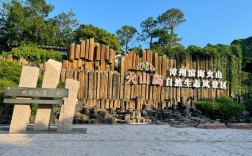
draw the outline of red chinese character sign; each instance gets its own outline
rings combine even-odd
[[[135,73],[130,72],[130,74],[126,76],[127,82],[124,84],[129,84],[134,83],[132,84],[137,84],[137,77]]]
[[[145,84],[149,85],[150,84],[154,85],[163,86],[163,82],[162,75],[155,74],[153,75],[147,75],[146,73],[142,73],[144,74],[142,75],[137,76],[135,73],[131,72],[126,76],[126,83],[124,84],[137,84],[137,83],[141,84]]]
[[[142,84],[150,84],[150,76],[145,73],[142,74],[144,75],[140,75],[139,78],[139,83]]]
[[[155,85],[163,86],[163,84],[162,75],[155,74],[153,75],[152,84]]]
[[[131,72],[126,76],[126,83],[124,84],[137,84],[137,83],[141,84],[145,84],[150,85],[148,84],[163,86],[163,82],[162,75],[155,74],[151,75],[146,74],[145,72],[155,72],[156,70],[154,66],[151,63],[147,62],[141,62],[133,68],[133,70],[140,71],[144,71],[142,75],[137,76],[135,73]]]

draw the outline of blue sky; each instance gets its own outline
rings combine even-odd
[[[104,29],[112,33],[114,33],[124,25],[128,25],[133,26],[141,32],[140,23],[151,16],[155,18],[159,15],[171,8],[178,8],[185,14],[186,21],[178,27],[175,31],[182,39],[181,43],[186,47],[189,45],[196,45],[202,47],[209,43],[214,44],[230,44],[235,39],[246,38],[252,35],[252,0],[177,0],[97,0],[93,1],[89,0],[76,1],[72,0],[46,0],[55,7],[52,14],[55,15],[63,11],[68,11],[71,9],[75,12],[80,24],[90,24]]]

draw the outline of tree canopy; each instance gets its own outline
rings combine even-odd
[[[61,13],[55,17],[49,18],[49,15],[52,11],[54,7],[49,4],[47,4],[45,0],[35,1],[37,0],[24,0],[26,1],[18,0],[11,0],[8,2],[2,2],[2,5],[0,15],[1,15],[0,20],[0,39],[2,43],[14,44],[18,44],[18,45],[22,42],[37,43],[35,44],[47,45],[64,46],[68,45],[70,41],[69,38],[70,34],[75,27],[77,23],[77,21],[74,16],[74,13],[71,11],[67,13]]]
[[[140,40],[143,41],[147,41],[149,38],[149,45],[151,49],[152,44],[153,36],[154,38],[153,34],[154,32],[157,28],[157,21],[152,17],[148,17],[147,19],[142,22],[141,21],[140,27],[141,25],[142,33],[140,35]]]
[[[160,25],[162,25],[163,28],[168,30],[170,35],[174,33],[174,29],[180,24],[183,22],[187,21],[185,20],[183,12],[178,9],[173,8],[168,10],[162,14],[158,16],[157,20]]]
[[[186,21],[183,12],[178,9],[173,8],[168,10],[160,15],[155,19],[153,17],[149,17],[141,23],[141,26],[142,32],[139,37],[141,41],[145,41],[149,40],[149,43],[150,49],[158,51],[164,51],[164,49],[167,49],[171,51],[171,48],[182,46],[179,43],[181,40],[175,32],[175,28],[182,23]]]
[[[137,29],[132,26],[124,25],[126,26],[124,26],[120,29],[117,30],[116,33],[119,39],[119,42],[120,44],[123,48],[124,52],[128,52],[129,46],[129,44],[133,39],[137,33]]]
[[[135,36],[137,39],[138,32],[135,27],[126,25],[116,31],[116,35],[105,30],[91,25],[87,25],[83,24],[78,27],[78,21],[73,11],[59,13],[53,17],[49,16],[55,7],[43,0],[39,1],[33,0],[9,0],[1,3],[0,12],[0,48],[3,50],[10,50],[10,45],[20,45],[28,43],[34,43],[40,45],[68,46],[70,42],[77,41],[77,42],[82,39],[93,38],[99,43],[106,44],[117,51],[121,50],[126,51],[135,46]],[[176,27],[185,21],[184,15],[181,10],[172,8],[161,14],[157,18],[149,17],[141,23],[142,32],[138,37],[139,41],[149,42],[150,49],[160,51],[164,49],[169,49],[175,47],[180,46],[179,42],[181,39],[174,31]]]
[[[245,39],[239,39],[232,41],[231,45],[232,44],[237,45],[240,45],[242,49],[243,59],[243,64],[244,70],[252,73],[252,37],[249,37]]]
[[[96,42],[103,44],[109,45],[112,49],[119,51],[120,49],[120,45],[118,41],[118,39],[114,34],[110,33],[107,31],[101,28],[96,27],[92,25],[80,25],[78,29],[76,29],[73,33],[73,37],[75,41],[79,42],[81,40],[92,38],[94,38]]]

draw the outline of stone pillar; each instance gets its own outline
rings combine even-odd
[[[46,68],[42,84],[42,88],[56,88],[59,82],[60,75],[61,71],[62,63],[51,59],[49,59],[46,63]],[[40,131],[43,130],[48,130],[48,129],[50,125],[50,119],[52,111],[52,105],[39,105],[38,108],[35,121],[34,130]]]
[[[9,133],[21,133],[25,132],[29,123],[29,120],[31,112],[30,105],[21,105],[15,104],[14,107],[12,118],[10,126]],[[39,74],[39,68],[35,67],[23,66],[20,79],[19,86],[20,87],[25,87],[36,88]]]
[[[74,117],[75,108],[77,101],[77,97],[79,88],[79,84],[80,82],[75,80],[67,79],[65,88],[69,90],[68,93],[68,98],[64,98],[64,105],[62,105],[57,130],[58,131],[68,132],[71,131],[73,119]]]

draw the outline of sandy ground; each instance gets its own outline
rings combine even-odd
[[[252,130],[226,129],[207,129],[185,128],[175,128],[168,125],[74,125],[75,128],[87,128],[87,133],[77,134],[0,134],[0,155],[7,156],[31,155],[34,156],[52,156],[57,155],[62,156],[85,155],[89,156],[98,155],[105,156],[103,155],[114,156],[127,155],[131,156],[134,155],[167,156],[171,155],[176,156],[184,156],[188,155],[193,156],[206,156],[210,155],[217,156],[240,156],[252,156]]]

